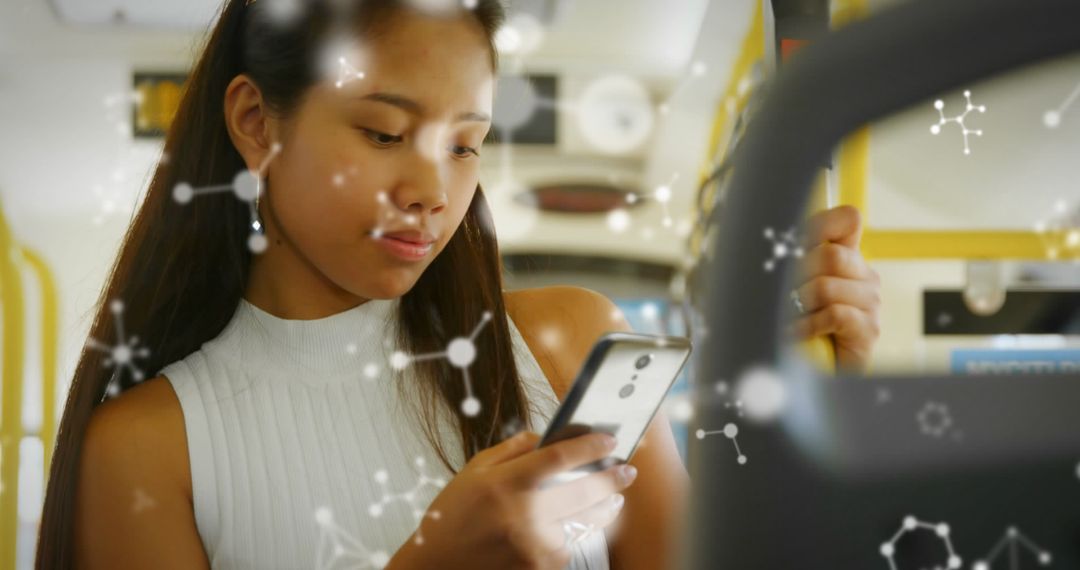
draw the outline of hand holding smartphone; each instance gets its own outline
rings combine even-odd
[[[690,340],[680,337],[669,337],[628,333],[608,333],[595,344],[563,402],[552,419],[538,446],[543,447],[562,440],[598,431],[609,433],[617,439],[616,446],[608,458],[555,476],[553,482],[570,481],[615,464],[629,461],[648,427],[689,356],[691,349]]]

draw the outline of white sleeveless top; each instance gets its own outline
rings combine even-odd
[[[430,502],[452,475],[428,444],[409,398],[410,367],[398,373],[387,364],[394,349],[396,301],[374,300],[326,318],[302,321],[280,319],[243,300],[223,332],[191,355],[162,369],[178,396],[185,420],[196,524],[212,568],[320,568],[380,568],[413,533]],[[530,429],[542,433],[559,402],[517,328],[510,324],[517,367],[530,403]],[[607,544],[601,531],[574,547],[571,570],[608,570]],[[446,412],[437,421],[444,449],[456,469],[463,465],[459,433]],[[426,518],[423,530],[439,524],[438,518]]]

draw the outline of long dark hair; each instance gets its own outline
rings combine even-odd
[[[350,31],[364,37],[408,4],[398,0],[303,0],[303,13],[288,23],[279,22],[267,0],[245,5],[245,0],[227,0],[188,81],[146,196],[126,234],[98,304],[89,337],[99,339],[109,338],[119,317],[127,330],[136,332],[149,354],[138,367],[153,372],[194,352],[225,329],[247,286],[251,256],[247,243],[251,221],[248,205],[229,194],[206,196],[180,206],[172,197],[173,188],[182,181],[197,187],[228,183],[246,166],[225,130],[224,103],[225,88],[236,75],[247,74],[258,86],[270,109],[284,117],[297,108],[306,90],[320,80],[320,48],[342,20],[342,4],[350,5],[345,19]],[[479,187],[462,223],[444,250],[399,303],[398,347],[408,353],[442,351],[451,338],[469,333],[487,310],[494,317],[476,341],[479,357],[470,369],[475,397],[481,401],[480,412],[472,418],[456,414],[465,460],[497,441],[506,425],[518,425],[527,418],[527,403],[515,363],[502,291],[501,266],[488,206]],[[73,519],[76,484],[83,437],[92,412],[115,384],[122,391],[142,380],[137,375],[104,365],[105,355],[86,347],[80,356],[60,423],[43,510],[36,560],[37,568],[69,568],[73,563]],[[460,373],[441,360],[414,363],[425,396],[417,409],[427,435],[443,463],[453,471],[452,460],[440,445],[434,418],[440,403],[456,410],[466,394]],[[494,69],[497,62],[493,36],[505,17],[499,0],[481,0],[470,10],[487,36]],[[121,316],[112,310],[113,301],[121,301],[126,309]]]

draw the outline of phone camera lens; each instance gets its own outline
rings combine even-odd
[[[639,370],[643,369],[648,366],[651,362],[653,358],[651,354],[647,354],[639,357],[635,362],[635,368]]]

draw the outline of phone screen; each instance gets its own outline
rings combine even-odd
[[[689,356],[690,344],[686,338],[619,333],[612,333],[600,339],[594,347],[573,386],[548,427],[540,446],[592,432],[606,432],[617,438],[617,445],[607,461],[588,467],[585,472],[628,461]]]

